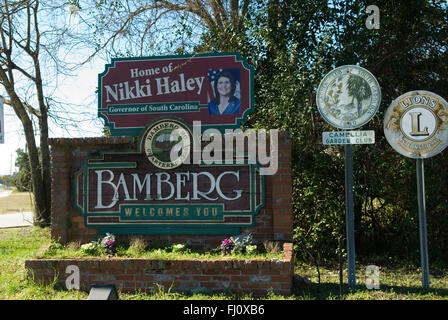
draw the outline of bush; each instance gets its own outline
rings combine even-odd
[[[246,249],[246,247],[252,245],[254,240],[252,234],[241,234],[243,235],[234,236],[230,237],[230,240],[232,240],[234,246],[233,247],[232,251],[235,252],[244,252]]]
[[[91,242],[89,243],[88,243],[81,245],[81,251],[86,254],[89,255],[100,255],[101,253],[101,247],[99,243],[97,242]]]
[[[127,251],[131,254],[133,254],[138,255],[143,253],[147,247],[147,244],[145,240],[140,237],[135,237],[131,239],[129,247]]]

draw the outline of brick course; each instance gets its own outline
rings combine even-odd
[[[166,290],[191,293],[228,291],[234,293],[252,293],[256,295],[266,295],[271,291],[275,293],[288,295],[291,293],[294,261],[293,256],[292,243],[285,243],[283,247],[284,253],[281,260],[201,260],[197,259],[187,260],[162,260],[117,258],[101,259],[38,259],[26,260],[25,264],[29,278],[37,282],[47,284],[56,279],[59,287],[65,288],[67,279],[66,268],[70,265],[78,266],[80,273],[80,290],[89,291],[92,285],[103,284],[113,284],[122,292],[134,292],[139,290],[149,293],[162,287]]]

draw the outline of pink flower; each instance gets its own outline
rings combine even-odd
[[[228,252],[232,250],[234,246],[234,244],[232,240],[230,239],[224,239],[221,244],[221,248],[223,252]]]

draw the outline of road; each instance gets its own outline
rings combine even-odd
[[[33,223],[33,213],[31,212],[24,212],[22,213],[0,214],[0,228],[4,228],[19,227],[31,226]]]
[[[19,213],[21,212],[18,213],[0,214],[0,228],[7,228],[16,227],[31,226],[33,221],[33,213],[31,212],[27,212]],[[12,192],[12,190],[0,190],[0,198],[9,196]]]
[[[6,197],[10,195],[12,192],[12,190],[4,190],[0,189],[0,198],[2,197]]]

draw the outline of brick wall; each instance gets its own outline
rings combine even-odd
[[[76,240],[85,243],[97,239],[97,228],[84,227],[84,217],[74,206],[74,185],[73,174],[80,169],[87,158],[99,156],[101,152],[114,151],[136,150],[137,145],[133,137],[101,137],[99,138],[77,138],[73,139],[59,138],[48,139],[51,146],[52,176],[52,183],[51,190],[52,194],[51,231],[52,237],[63,243]],[[276,240],[284,242],[292,242],[292,212],[291,157],[291,142],[287,135],[279,132],[279,165],[277,174],[270,176],[265,176],[265,206],[255,217],[255,226],[251,228],[243,228],[242,232],[246,231],[252,233],[255,239],[261,242],[265,240]],[[160,242],[175,243],[188,243],[193,246],[198,246],[208,248],[216,248],[226,235],[144,235],[145,240],[156,240]],[[126,241],[132,236],[118,235],[117,240]]]
[[[123,292],[129,292],[140,291],[149,293],[153,290],[159,290],[159,286],[163,286],[164,290],[170,289],[174,291],[194,293],[205,292],[214,292],[251,293],[256,296],[265,295],[272,291],[277,294],[291,295],[294,262],[292,243],[285,243],[283,247],[284,251],[283,258],[278,260],[162,260],[113,258],[109,259],[41,259],[27,260],[25,266],[28,270],[28,276],[35,281],[47,284],[57,278],[57,283],[61,288],[66,288],[65,282],[69,274],[65,274],[67,266],[72,265],[78,266],[80,273],[80,290],[89,291],[91,286],[97,284],[113,284]]]

